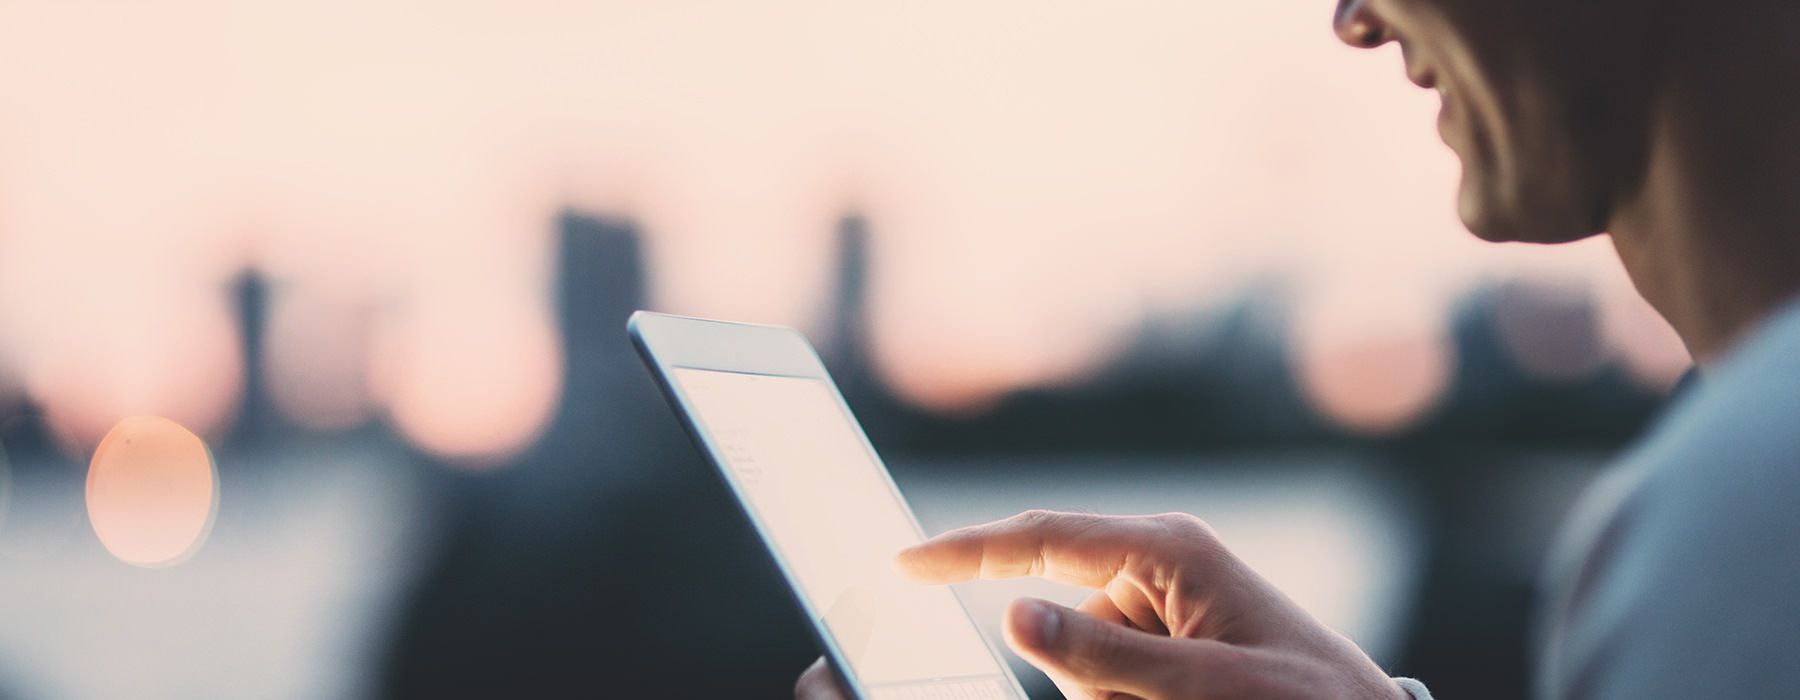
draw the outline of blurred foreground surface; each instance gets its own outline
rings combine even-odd
[[[426,497],[459,488],[375,445],[309,450],[315,458],[284,462],[274,455],[244,455],[245,473],[222,484],[235,507],[220,513],[219,535],[197,557],[173,569],[124,568],[74,531],[80,521],[47,522],[47,512],[16,514],[39,537],[71,540],[43,558],[15,559],[0,578],[0,641],[8,693],[19,698],[214,697],[370,697],[606,696],[627,691],[662,697],[778,697],[814,652],[778,580],[703,468],[683,458],[664,475],[581,506],[576,501],[489,503],[451,518]],[[1524,661],[1522,620],[1539,552],[1565,502],[1595,465],[1591,456],[1527,454],[1484,457],[1485,479],[1510,485],[1497,495],[1472,484],[1433,507],[1402,464],[1356,452],[1310,451],[1290,454],[1164,455],[1097,454],[1049,459],[892,458],[892,467],[930,532],[1039,507],[1117,513],[1192,512],[1207,518],[1238,551],[1304,606],[1356,639],[1384,664],[1423,674],[1464,697],[1501,697],[1517,688]],[[995,638],[1001,609],[1019,594],[1076,602],[1083,592],[1052,584],[1024,581],[969,584],[962,591],[973,612]],[[68,498],[74,482],[23,465],[20,492]],[[1035,696],[1055,697],[1046,680],[1013,659]],[[8,547],[32,546],[15,536]]]

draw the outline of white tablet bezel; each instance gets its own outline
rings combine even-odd
[[[926,535],[811,344],[797,331],[789,328],[711,320],[638,311],[627,321],[629,335],[662,392],[675,408],[680,421],[722,478],[783,575],[795,600],[805,613],[814,636],[846,688],[860,700],[867,698],[855,673],[825,625],[822,614],[801,594],[799,581],[751,507],[716,446],[692,414],[692,405],[672,376],[672,370],[682,368],[816,379],[825,383],[867,453],[879,470],[888,490],[922,539]],[[980,636],[1017,698],[1028,698],[999,648],[984,634]],[[969,621],[980,635],[981,628],[971,615]]]

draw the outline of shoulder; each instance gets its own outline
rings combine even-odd
[[[1783,515],[1800,515],[1800,503],[1792,500],[1800,491],[1800,304],[1777,315],[1703,378],[1694,391],[1662,420],[1647,440],[1629,454],[1626,462],[1644,470],[1644,506],[1667,515],[1698,516],[1690,511],[1703,508],[1706,521],[1733,524],[1759,512],[1754,506],[1773,503]]]
[[[1790,658],[1800,641],[1800,545],[1800,310],[1799,306],[1779,315],[1715,369],[1623,461],[1619,473],[1632,475],[1584,504],[1587,538],[1555,573],[1558,600],[1546,649],[1546,689],[1553,698],[1751,696],[1763,690],[1800,687],[1800,666]]]

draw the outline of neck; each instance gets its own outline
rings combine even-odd
[[[1710,17],[1710,29],[1688,34],[1672,52],[1680,59],[1660,92],[1650,131],[1649,155],[1641,186],[1617,207],[1608,227],[1625,267],[1641,294],[1670,322],[1702,367],[1714,361],[1786,301],[1800,295],[1800,104],[1790,89],[1800,83],[1800,43],[1790,39],[1800,12],[1765,12],[1740,22]]]

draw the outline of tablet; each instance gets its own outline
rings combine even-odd
[[[986,640],[952,589],[909,583],[892,568],[895,553],[923,540],[923,532],[808,341],[793,329],[687,318],[639,311],[627,324],[633,342],[700,449],[711,459],[777,563],[844,686],[862,700],[1023,700],[1027,698],[996,648]]]

